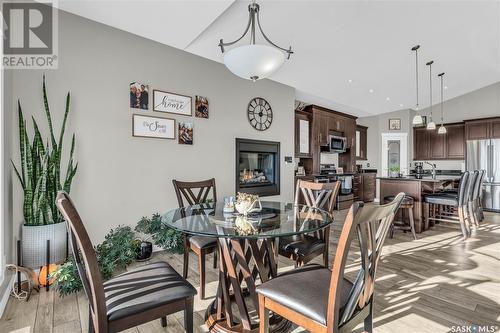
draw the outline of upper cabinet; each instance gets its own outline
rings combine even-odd
[[[307,113],[299,112],[295,112],[295,156],[299,158],[302,157],[308,158],[311,157],[311,122],[310,117]]]
[[[481,140],[493,138],[500,138],[500,118],[488,118],[484,119],[470,120],[465,121],[466,140]]]
[[[355,144],[356,148],[356,159],[359,160],[367,160],[367,131],[368,127],[360,125],[357,125],[356,128]]]
[[[463,160],[465,156],[464,141],[465,131],[463,123],[456,123],[452,124],[444,124],[447,129],[447,134],[438,134],[437,130],[428,130],[424,127],[416,128],[413,129],[413,160]]]

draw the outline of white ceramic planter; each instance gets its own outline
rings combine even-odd
[[[40,226],[36,226],[22,225],[22,260],[23,266],[36,269],[42,266],[46,265],[46,251],[47,240],[50,240],[50,263],[54,263],[63,261],[66,259],[67,251],[67,236],[66,238],[67,229],[66,222]]]

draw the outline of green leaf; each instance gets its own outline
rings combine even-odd
[[[48,123],[50,133],[51,137],[52,147],[55,150],[57,150],[57,145],[54,134],[51,116],[50,111],[47,94],[46,90],[46,86],[45,75],[43,75],[43,82],[42,86],[43,94],[43,99],[46,116]]]

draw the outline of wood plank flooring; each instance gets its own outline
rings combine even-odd
[[[380,262],[376,286],[375,318],[374,322],[375,332],[451,332],[454,325],[492,325],[494,330],[500,332],[500,214],[485,213],[486,219],[466,243],[459,240],[461,234],[458,225],[447,225],[441,224],[418,236],[419,240],[413,241],[410,233],[395,232],[394,239],[388,239]],[[31,332],[88,332],[88,305],[85,295],[81,294],[61,298],[52,291],[48,292],[33,293],[29,302],[19,302],[11,297],[0,323],[0,332],[26,333]],[[217,275],[210,262],[207,266],[207,300],[195,299],[195,332],[207,332],[204,322],[205,310],[215,295],[217,284]],[[166,332],[158,320],[125,331],[129,333],[147,333]],[[155,254],[153,260],[166,260],[177,270],[182,272],[182,256],[163,252]],[[168,316],[167,332],[183,332],[183,313]],[[334,242],[338,238],[347,210],[337,214],[330,239]],[[196,257],[192,253],[188,280],[198,288],[199,281]],[[292,262],[280,256],[280,271],[293,268]],[[350,258],[351,262],[358,258],[355,252]],[[295,328],[294,332],[301,332],[302,328]]]

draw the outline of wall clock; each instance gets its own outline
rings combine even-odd
[[[247,111],[248,119],[251,126],[260,131],[265,131],[271,126],[273,118],[273,114],[272,109],[269,103],[265,99],[258,97],[251,100],[248,106]]]

